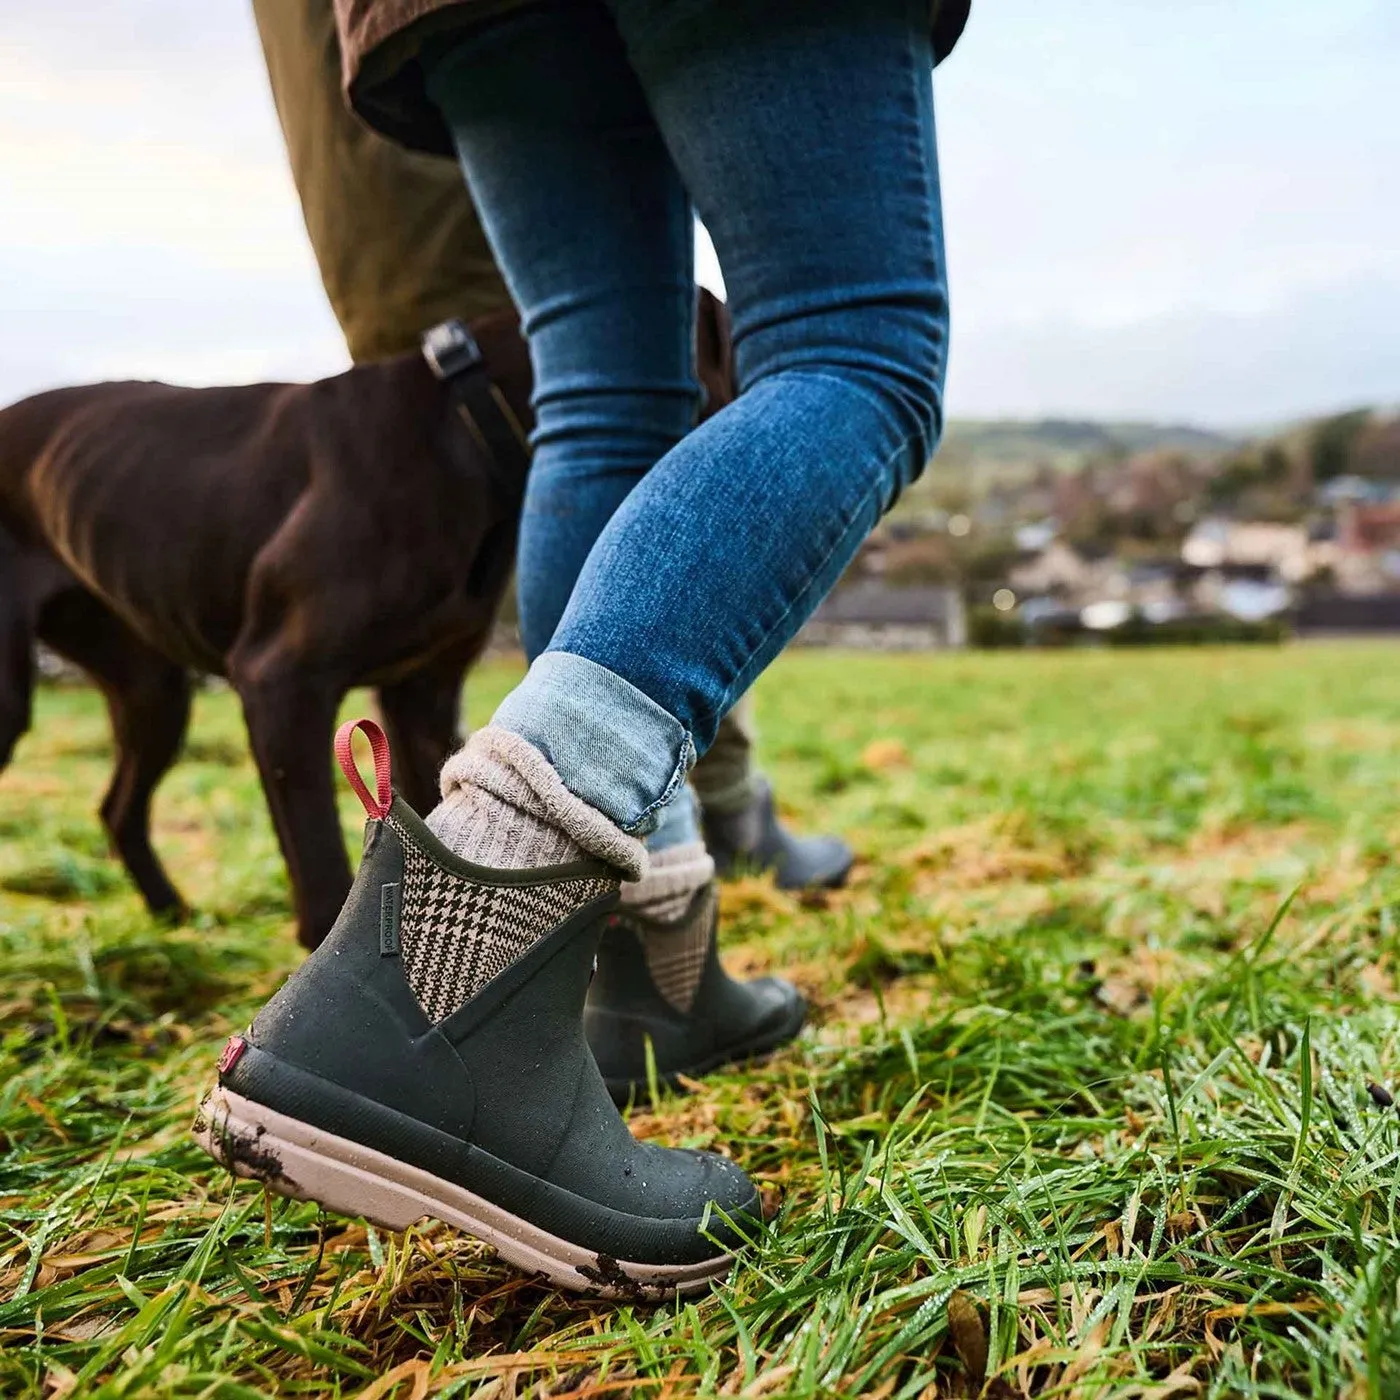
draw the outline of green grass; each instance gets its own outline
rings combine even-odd
[[[713,1296],[673,1309],[618,1308],[561,1296],[502,1270],[481,1248],[437,1227],[390,1237],[232,1183],[194,1148],[185,1130],[219,1048],[295,963],[286,886],[231,696],[200,696],[189,753],[161,789],[156,840],[198,914],[180,928],[154,925],[106,856],[93,811],[107,772],[105,721],[93,694],[49,689],[0,794],[0,1394],[58,1396],[610,1396],[755,1395],[1376,1396],[1400,1394],[1399,1117],[1367,1091],[1400,1077],[1395,981],[1400,943],[1400,651],[1378,644],[1268,650],[895,657],[794,654],[760,688],[764,759],[795,822],[845,832],[864,857],[848,892],[798,901],[752,879],[725,888],[725,943],[732,965],[795,977],[814,1002],[813,1024],[789,1053],[633,1119],[639,1134],[732,1152],[765,1186],[773,1229]],[[472,681],[473,712],[483,715],[516,672],[494,664]]]

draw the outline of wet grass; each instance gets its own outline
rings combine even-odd
[[[762,1181],[775,1215],[770,1235],[712,1297],[670,1309],[620,1308],[567,1298],[509,1274],[477,1246],[436,1227],[391,1237],[231,1183],[191,1145],[185,1130],[219,1047],[297,961],[283,876],[231,696],[201,695],[189,753],[161,790],[156,841],[197,913],[175,928],[153,923],[108,860],[92,813],[106,777],[105,721],[92,693],[49,689],[0,794],[0,1394],[41,1396],[596,1396],[769,1395],[1382,1396],[1400,1393],[1400,1249],[1396,1249],[1400,1120],[1385,1088],[1398,1077],[1400,650],[1374,644],[1264,651],[891,658],[803,654],[786,659],[760,690],[764,756],[794,822],[842,830],[863,855],[849,891],[800,901],[750,879],[725,888],[726,945],[733,965],[796,977],[814,1002],[814,1023],[791,1052],[633,1118],[639,1134],[731,1151]],[[478,716],[516,673],[495,663],[472,682]]]

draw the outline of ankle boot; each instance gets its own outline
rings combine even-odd
[[[717,953],[718,899],[713,880],[698,891],[686,911],[671,921],[651,919],[625,905],[605,918],[598,951],[597,967],[584,1010],[585,1032],[609,1093],[620,1106],[650,1098],[647,1050],[650,1042],[656,1080],[673,1087],[681,1076],[699,1077],[721,1066],[762,1056],[795,1037],[805,1020],[805,1002],[794,985],[772,976],[739,983],[724,971]]]
[[[760,1221],[757,1194],[738,1166],[715,1154],[658,1148],[634,1140],[617,1112],[584,1037],[582,1015],[601,923],[617,901],[618,875],[592,859],[541,869],[488,869],[453,856],[389,787],[386,743],[376,798],[355,775],[353,783],[369,810],[364,857],[343,911],[329,936],[220,1056],[217,1085],[202,1103],[193,1132],[204,1149],[239,1176],[261,1179],[272,1190],[397,1230],[427,1217],[447,1222],[493,1246],[504,1260],[564,1288],[613,1298],[658,1299],[702,1288],[731,1268],[733,1246]]]
[[[834,888],[843,885],[854,861],[854,852],[841,838],[834,836],[799,836],[787,830],[778,819],[770,784],[758,778],[754,800],[746,807],[734,812],[714,812],[702,808],[702,821],[705,844],[714,858],[718,875],[728,877],[750,871],[773,870],[779,889]]]

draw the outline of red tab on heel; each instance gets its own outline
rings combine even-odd
[[[217,1061],[217,1073],[221,1079],[233,1068],[241,1057],[247,1047],[247,1043],[242,1035],[233,1035],[227,1041]]]
[[[392,804],[391,771],[389,743],[381,728],[371,719],[359,719],[346,722],[337,730],[334,741],[335,757],[347,781],[371,818],[382,820],[388,813]],[[352,750],[352,739],[357,730],[363,732],[370,743],[376,783],[377,795],[372,797],[358,770]]]

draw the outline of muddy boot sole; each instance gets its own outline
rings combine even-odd
[[[220,1086],[204,1097],[194,1127],[194,1137],[209,1155],[238,1177],[256,1180],[282,1196],[317,1203],[339,1214],[365,1220],[397,1233],[424,1219],[444,1222],[493,1248],[501,1259],[560,1288],[608,1299],[655,1302],[702,1291],[731,1272],[734,1260],[731,1253],[685,1265],[658,1265],[617,1260],[561,1239],[454,1183],[384,1153],[277,1112]]]

